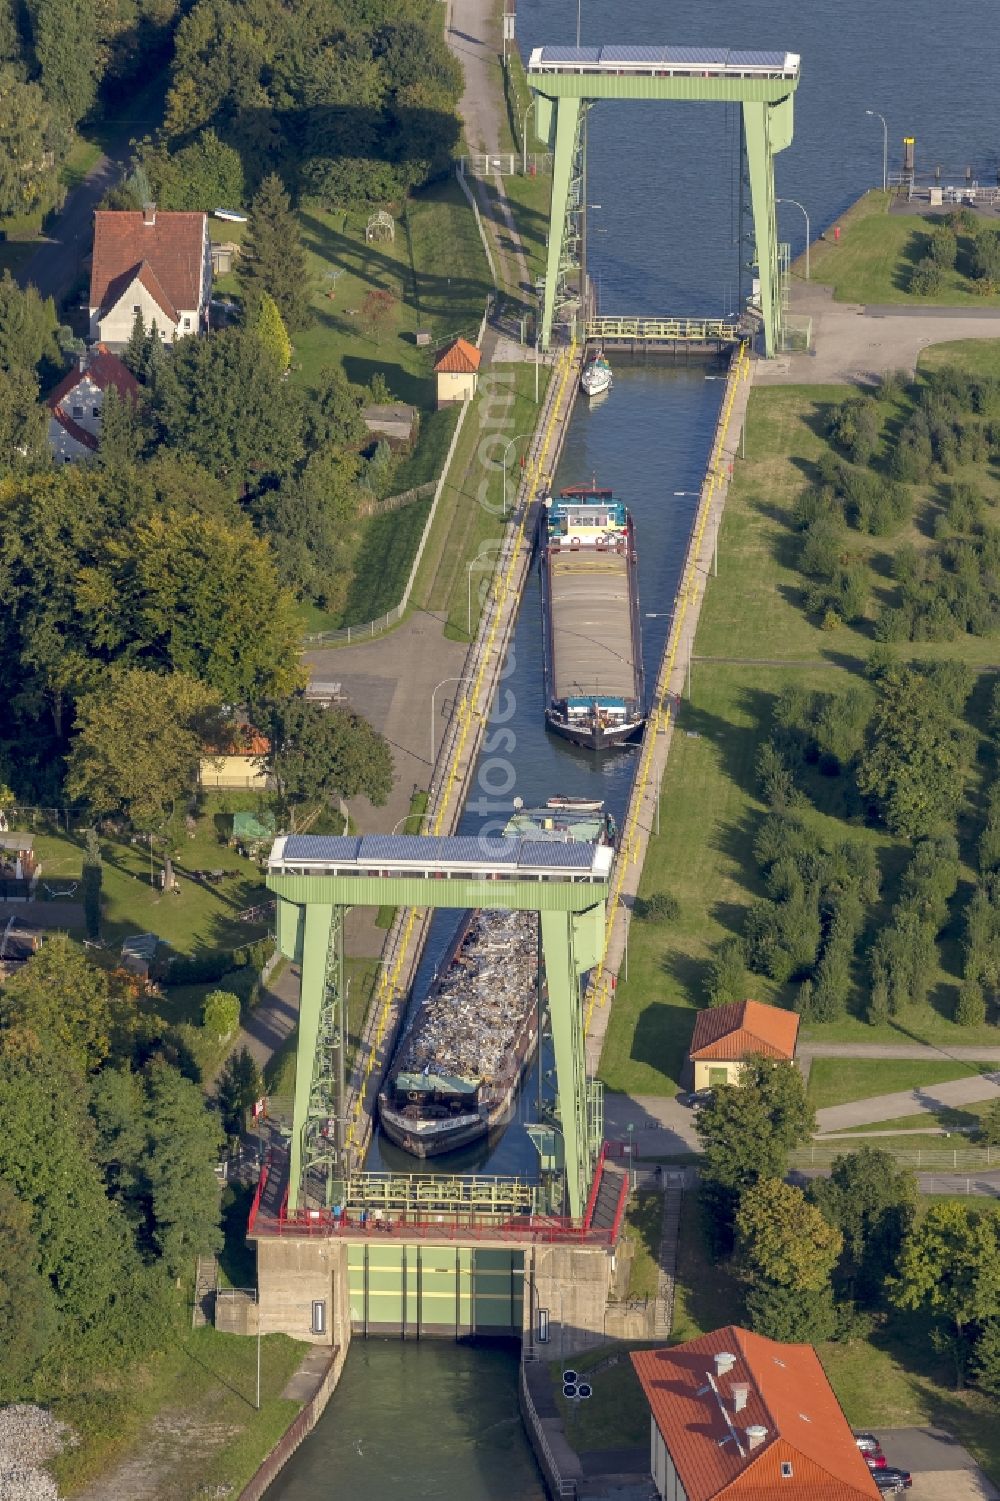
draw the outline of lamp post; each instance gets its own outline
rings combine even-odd
[[[865,112],[867,116],[879,118],[882,124],[883,136],[883,159],[882,188],[883,192],[887,192],[887,123],[885,117],[878,111],[867,109]]]
[[[533,96],[523,113],[522,124],[522,145],[523,175],[527,176],[527,158],[528,154],[527,143],[527,123],[528,117],[535,105],[537,97]]]
[[[635,1152],[634,1138],[635,1124],[630,1120],[627,1125],[629,1160],[629,1165],[630,1187],[634,1192],[635,1184],[634,1150]]]
[[[790,203],[799,208],[805,216],[806,230],[805,264],[806,268],[805,273],[805,278],[808,282],[810,278],[810,233],[809,216],[804,206],[796,200],[789,198],[776,198],[776,205],[785,202]]]
[[[397,821],[393,828],[392,833],[394,836],[399,830],[402,825],[408,823],[411,819],[417,818],[421,824],[431,816],[427,811],[419,814],[415,813],[409,813]]]
[[[576,36],[576,45],[578,49],[581,45],[581,14],[582,0],[577,0],[577,13]]]
[[[503,513],[505,517],[507,513],[507,456],[512,446],[522,439],[529,439],[534,435],[531,433],[516,435],[505,445],[502,462],[503,474]]]
[[[471,641],[472,636],[471,621],[471,574],[487,552],[496,548],[497,543],[487,543],[467,565],[467,633]],[[496,567],[495,563],[490,566]]]
[[[441,687],[453,682],[466,683],[473,680],[468,676],[454,676],[443,679],[436,685],[431,694],[430,753],[430,763],[433,768],[435,757],[435,717],[434,704],[436,693]]]

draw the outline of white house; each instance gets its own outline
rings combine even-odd
[[[49,409],[48,440],[55,462],[72,462],[90,458],[97,449],[101,430],[105,394],[112,386],[124,399],[137,400],[140,388],[137,381],[121,360],[103,345],[99,344],[80,357],[76,365],[63,378],[45,400]]]
[[[132,332],[136,313],[141,312],[146,329],[154,323],[166,343],[207,329],[212,276],[211,248],[206,214],[193,212],[157,212],[155,204],[147,204],[142,211],[96,211],[89,309],[91,339],[122,348]]]

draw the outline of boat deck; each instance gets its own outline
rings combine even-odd
[[[636,667],[634,663],[627,559],[615,552],[557,551],[550,556],[550,602],[553,657],[552,686],[555,699],[593,695],[597,692],[610,697],[634,698],[636,693]]]

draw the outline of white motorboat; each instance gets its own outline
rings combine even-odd
[[[597,353],[585,365],[581,374],[581,388],[588,397],[598,396],[611,388],[613,379],[610,365],[603,353]]]

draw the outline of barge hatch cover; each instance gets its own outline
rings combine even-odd
[[[634,661],[627,558],[614,552],[601,553],[560,551],[550,556],[550,599],[553,658],[553,698],[560,699],[596,694],[629,699],[636,695],[636,665]]]

